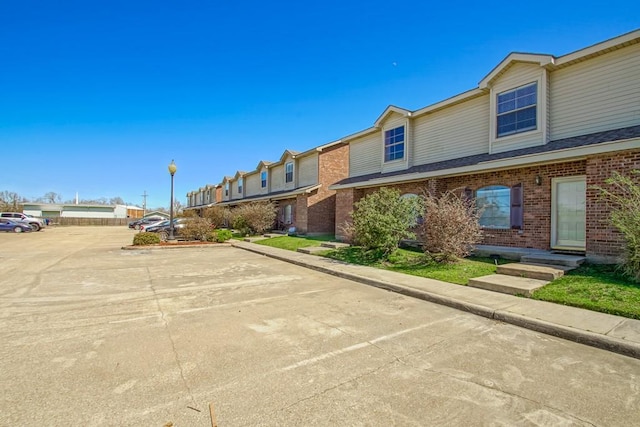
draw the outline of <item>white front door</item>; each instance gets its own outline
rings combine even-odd
[[[552,190],[551,247],[555,249],[563,249],[584,251],[586,248],[586,179],[583,175],[578,177],[558,178],[552,179]]]

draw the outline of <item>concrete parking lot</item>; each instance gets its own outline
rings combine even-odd
[[[450,425],[625,426],[640,425],[640,360],[596,349],[327,275],[228,246],[122,251],[136,233],[123,227],[51,227],[40,233],[0,234],[0,426],[211,426],[210,404],[218,426],[289,425]]]

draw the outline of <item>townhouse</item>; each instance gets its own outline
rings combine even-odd
[[[594,187],[600,185],[615,171],[626,174],[640,167],[640,29],[560,57],[541,54],[511,53],[480,81],[476,88],[415,111],[392,106],[383,111],[372,127],[341,139],[349,148],[348,177],[329,187],[336,192],[335,234],[340,237],[343,224],[349,222],[354,202],[384,186],[399,188],[403,194],[420,194],[425,190],[439,192],[454,190],[473,197],[483,212],[480,220],[485,232],[483,244],[583,253],[593,262],[609,262],[620,256],[623,245],[622,236],[608,224],[609,208]]]
[[[348,177],[348,145],[341,141],[336,141],[301,152],[285,150],[277,162],[260,161],[253,171],[238,171],[232,176],[225,176],[220,184],[207,186],[187,194],[187,209],[196,210],[201,214],[204,209],[213,205],[234,207],[244,203],[260,201],[269,201],[275,203],[278,209],[275,228],[282,230],[294,229],[299,233],[311,235],[318,234],[333,234],[335,226],[335,190],[329,189],[330,185]]]

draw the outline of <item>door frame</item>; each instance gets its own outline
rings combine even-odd
[[[577,176],[560,177],[551,179],[551,224],[550,247],[553,249],[579,251],[586,251],[586,206],[585,209],[585,241],[584,246],[579,247],[575,246],[565,246],[557,244],[558,237],[557,234],[557,200],[558,194],[557,185],[561,183],[570,182],[581,181],[585,182],[585,203],[586,201],[586,175],[575,175]]]

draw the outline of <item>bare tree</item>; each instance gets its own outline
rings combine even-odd
[[[63,197],[59,194],[54,192],[47,192],[41,199],[46,203],[56,204],[57,203],[61,203]]]
[[[125,201],[122,198],[118,196],[116,197],[114,197],[109,200],[109,204],[114,205],[126,205]]]
[[[4,191],[0,192],[0,211],[22,211],[23,207],[22,204],[28,200],[21,196],[17,193],[8,191]]]

